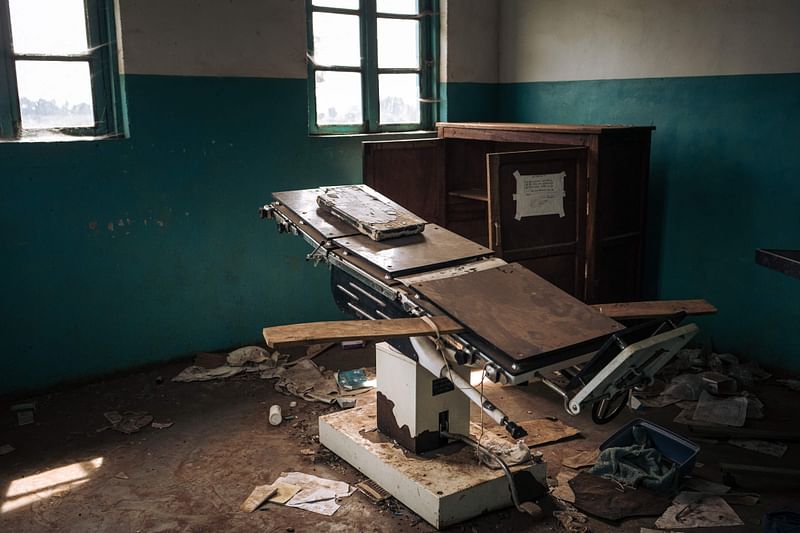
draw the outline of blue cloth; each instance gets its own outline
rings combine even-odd
[[[646,430],[635,425],[632,429],[634,444],[629,446],[608,448],[602,451],[590,473],[596,475],[615,480],[627,486],[634,487],[641,486],[661,492],[673,492],[677,490],[679,478],[676,464],[666,464],[660,452],[652,446]]]

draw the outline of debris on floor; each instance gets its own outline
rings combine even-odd
[[[479,461],[491,469],[502,469],[501,465],[492,456],[498,457],[505,462],[508,467],[531,462],[532,458],[530,448],[521,440],[514,445],[484,444],[484,448],[490,451],[491,455],[481,450],[477,450],[476,453]]]
[[[368,479],[364,481],[356,484],[356,488],[364,494],[374,503],[379,503],[391,497],[391,494],[389,493],[372,480]]]
[[[280,405],[275,404],[270,407],[268,417],[269,422],[272,426],[276,426],[280,425],[284,418],[282,414]]]
[[[643,487],[635,488],[624,486],[614,480],[597,476],[583,471],[568,482],[575,495],[575,507],[588,514],[601,518],[614,521],[637,516],[659,516],[670,506],[671,496]]]
[[[11,411],[16,413],[17,421],[19,426],[23,426],[33,424],[35,421],[35,416],[36,402],[26,402],[12,405],[10,409]]]
[[[747,417],[748,399],[742,396],[730,397],[716,397],[704,390],[701,394],[694,412],[692,416],[693,421],[739,427],[743,427]]]
[[[277,481],[271,485],[276,488],[276,492],[267,499],[268,503],[272,503],[284,505],[296,495],[302,488],[301,486]]]
[[[735,446],[760,453],[776,457],[782,457],[788,449],[788,445],[778,442],[758,440],[729,439],[728,443]]]
[[[577,469],[589,466],[593,466],[599,457],[600,451],[596,449],[595,450],[581,451],[571,456],[564,458],[561,462],[562,465],[570,468]]]
[[[328,516],[333,515],[339,508],[338,500],[351,495],[355,489],[345,482],[331,480],[299,472],[289,472],[281,475],[274,483],[286,483],[301,487],[300,491],[284,504],[287,506],[299,508]]]
[[[193,364],[171,379],[175,382],[198,382],[229,378],[245,372],[268,372],[284,365],[289,358],[276,351],[271,353],[266,349],[256,346],[246,346],[235,350],[227,354],[201,353],[196,356]]]
[[[347,341],[341,341],[340,344],[341,348],[345,350],[356,349],[360,349],[366,347],[366,342],[363,340],[351,340]]]
[[[114,475],[114,479],[115,478],[123,480],[127,480],[130,479],[128,475],[123,472],[118,472],[118,473]]]
[[[564,530],[568,533],[587,533],[590,531],[588,525],[588,517],[571,506],[567,506],[564,510],[554,511],[553,515],[558,521]]]
[[[311,359],[321,354],[336,345],[333,343],[324,343],[322,344],[314,344],[307,347],[305,357]]]
[[[154,421],[151,423],[151,427],[155,429],[166,429],[172,426],[174,422],[168,421],[162,422]]]
[[[104,413],[104,416],[111,425],[100,428],[96,431],[102,431],[110,428],[116,431],[128,434],[136,433],[146,426],[150,425],[153,421],[153,417],[146,412],[142,411],[128,411],[121,413],[114,411]]]
[[[556,477],[557,486],[551,491],[551,496],[555,497],[562,501],[574,504],[575,500],[575,495],[568,482],[575,477],[579,472],[561,469],[558,473]]]
[[[172,378],[172,382],[198,382],[229,378],[245,371],[244,367],[234,367],[226,365],[213,368],[207,368],[200,366],[192,366],[188,367]]]
[[[250,494],[241,505],[240,509],[244,512],[250,513],[253,512],[266,502],[268,498],[272,496],[277,492],[277,488],[271,484],[269,485],[264,485],[256,486]]]
[[[533,447],[560,441],[580,434],[580,430],[569,425],[554,417],[546,417],[523,421],[518,424],[528,432],[528,435],[522,439],[526,445]],[[508,433],[501,427],[496,427],[491,429],[492,433],[504,438],[510,439]]]
[[[777,379],[776,382],[793,391],[800,392],[800,380],[796,379]]]
[[[279,381],[275,382],[275,389],[280,392],[298,397],[308,401],[316,401],[328,404],[335,402],[337,398],[358,395],[371,390],[367,388],[355,390],[343,390],[339,386],[333,372],[318,366],[312,361],[308,359],[302,359],[295,364],[291,363],[278,368],[270,377],[277,377]],[[266,377],[262,373],[262,378]]]
[[[226,361],[229,366],[238,367],[242,367],[249,363],[257,365],[266,361],[271,358],[270,352],[263,348],[258,346],[246,346],[237,349],[229,353],[226,358]]]
[[[356,398],[344,397],[340,397],[336,399],[336,403],[343,409],[349,409],[355,407],[357,402]]]
[[[726,527],[739,526],[744,524],[737,514],[721,496],[690,492],[681,492],[674,499],[671,506],[656,520],[655,525],[658,529],[681,528],[716,527]]]
[[[16,450],[15,449],[15,448],[9,444],[2,444],[4,445],[0,445],[0,455],[5,455],[11,453]]]
[[[335,378],[340,388],[344,390],[349,391],[375,386],[375,381],[368,378],[366,371],[364,368],[334,372]]]

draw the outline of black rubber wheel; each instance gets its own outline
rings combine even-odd
[[[606,424],[615,418],[623,409],[627,402],[629,391],[619,391],[615,396],[610,399],[599,400],[593,404],[592,413],[592,420],[599,425]]]

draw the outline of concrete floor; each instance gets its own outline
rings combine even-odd
[[[296,409],[287,408],[292,399],[273,390],[273,381],[260,380],[256,375],[237,376],[224,381],[200,383],[173,383],[168,380],[187,365],[178,363],[37,397],[36,424],[18,427],[6,404],[0,406],[0,444],[11,443],[17,450],[0,458],[0,531],[251,531],[344,532],[433,531],[431,527],[393,499],[377,507],[359,492],[346,499],[333,517],[326,517],[297,509],[270,505],[264,510],[245,515],[237,508],[255,485],[271,483],[282,471],[299,471],[354,483],[364,479],[358,472],[322,449],[314,455],[302,455],[301,449],[316,448],[316,417],[335,408],[301,401]],[[553,415],[583,430],[580,438],[541,447],[552,478],[559,471],[562,457],[598,446],[615,429],[637,415],[626,412],[608,426],[594,426],[588,416],[568,417],[557,396],[536,383],[526,387],[486,386],[486,396],[519,420]],[[744,490],[759,492],[762,498],[755,507],[734,506],[746,525],[738,528],[706,529],[702,531],[759,531],[762,514],[800,501],[800,492],[779,479],[739,478]],[[720,482],[719,462],[737,462],[800,468],[800,444],[792,444],[782,460],[726,445],[703,443],[694,474]],[[510,508],[450,529],[454,531],[559,531],[559,525],[550,517],[536,523]],[[758,426],[780,428],[797,427],[800,415],[795,407],[800,395],[768,384],[757,392],[766,405],[767,419]],[[97,430],[105,425],[104,411],[148,411],[158,421],[174,421],[171,428],[158,430],[148,427],[133,435]],[[369,350],[343,352],[335,348],[317,358],[318,363],[329,368],[352,368],[375,365]],[[639,531],[641,527],[653,527],[655,517],[627,520],[617,525],[590,519],[591,531]],[[274,428],[267,423],[267,409],[276,402],[297,419]],[[678,408],[670,407],[646,412],[645,417],[681,432],[682,428],[670,423]]]

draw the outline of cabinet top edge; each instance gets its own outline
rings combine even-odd
[[[542,132],[569,133],[599,133],[617,131],[652,131],[657,128],[653,126],[613,125],[587,125],[520,123],[478,122],[436,122],[436,128],[440,131],[444,128],[521,131]]]

